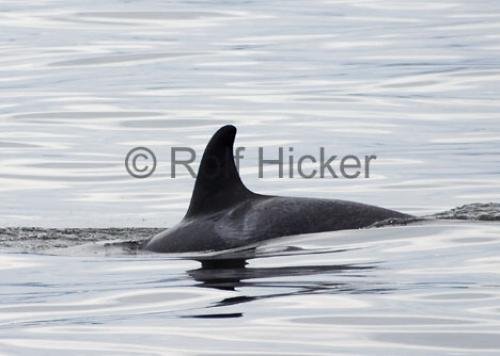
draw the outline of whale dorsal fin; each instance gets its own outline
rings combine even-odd
[[[236,128],[231,125],[227,125],[220,128],[212,137],[205,149],[199,168],[198,173],[186,218],[202,214],[212,213],[229,207],[246,199],[254,195],[256,195],[245,187],[241,180],[235,164],[233,152],[233,145],[236,133]]]

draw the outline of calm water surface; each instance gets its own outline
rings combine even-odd
[[[0,231],[0,354],[209,354],[410,354],[496,354],[500,353],[500,224],[492,222],[437,221],[406,226],[319,234],[276,240],[256,249],[246,268],[207,271],[189,257],[136,253],[120,245],[105,245],[104,240],[128,240],[150,236],[154,228],[171,226],[185,214],[194,181],[185,171],[170,179],[170,147],[191,146],[200,156],[208,138],[219,126],[230,122],[238,127],[237,145],[247,147],[240,171],[249,188],[262,193],[356,200],[419,215],[431,214],[467,203],[500,201],[500,3],[496,1],[260,1],[92,1],[0,1],[0,226],[39,226],[39,230],[4,230]],[[293,146],[296,153],[317,155],[320,145],[332,154],[377,155],[370,179],[278,179],[276,166],[266,167],[264,180],[257,177],[257,146],[264,146],[269,158],[276,158],[278,146]],[[127,152],[135,146],[148,146],[159,157],[156,173],[148,179],[134,179],[125,172],[123,161]],[[75,233],[65,230],[49,237],[45,228],[143,227],[152,229]]]

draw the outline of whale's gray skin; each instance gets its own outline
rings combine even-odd
[[[144,249],[157,252],[187,252],[230,249],[282,236],[318,232],[362,228],[387,219],[404,219],[413,217],[396,211],[349,201],[292,197],[284,197],[264,195],[253,193],[244,186],[236,169],[233,153],[233,146],[236,130],[235,126],[228,125],[219,129],[211,139],[206,148],[201,162],[189,208],[183,220],[173,227],[160,233],[145,243]]]

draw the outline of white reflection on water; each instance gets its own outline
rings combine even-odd
[[[0,226],[85,227],[130,226],[171,227],[185,213],[194,180],[187,175],[169,179],[170,146],[192,146],[200,155],[210,134],[221,125],[233,122],[239,129],[236,145],[263,146],[271,153],[280,145],[294,146],[296,154],[317,152],[319,145],[340,156],[347,154],[377,155],[370,180],[276,179],[277,171],[266,166],[266,179],[257,179],[257,151],[249,148],[240,173],[253,191],[283,195],[301,195],[362,201],[422,216],[467,203],[499,200],[500,80],[500,3],[496,1],[299,1],[279,2],[175,1],[50,1],[1,1],[0,5],[0,153]],[[261,247],[246,269],[202,270],[197,262],[158,255],[117,256],[119,248],[90,243],[74,248],[75,244],[107,238],[94,231],[50,238],[36,229],[27,241],[16,235],[1,235],[0,286],[0,353],[15,354],[98,354],[233,353],[264,354],[416,354],[499,353],[499,227],[494,224],[453,223],[317,234],[302,240],[286,239]],[[122,164],[126,154],[133,146],[148,146],[156,152],[160,164],[154,176],[140,181],[128,176]],[[146,238],[151,230],[133,230],[111,238]]]
[[[120,354],[165,354],[182,352],[193,354],[245,353],[310,354],[352,353],[399,354],[459,353],[497,354],[500,347],[500,258],[500,225],[491,223],[434,222],[407,226],[315,234],[275,240],[261,246],[245,268],[201,269],[198,262],[158,254],[116,255],[97,257],[3,254],[0,275],[2,283],[2,302],[0,306],[0,351],[36,354],[44,349],[49,354],[75,352],[97,354],[103,351]]]
[[[273,3],[259,0],[242,4],[223,2],[96,2],[48,1],[30,5],[16,1],[2,1],[0,45],[4,52],[0,62],[0,94],[4,99],[0,107],[1,189],[0,223],[4,225],[71,226],[171,226],[182,216],[194,181],[189,176],[169,179],[170,146],[194,146],[199,156],[210,134],[221,124],[232,123],[239,127],[238,145],[265,145],[271,156],[279,145],[293,145],[297,154],[308,153],[322,146],[337,154],[377,155],[372,181],[276,179],[277,171],[269,166],[265,179],[257,179],[257,152],[250,152],[242,162],[243,179],[253,189],[269,193],[352,199],[415,213],[430,213],[487,198],[498,185],[499,81],[500,75],[498,22],[500,15],[498,2],[489,0],[471,3],[463,1],[425,2],[362,1],[353,3],[338,1]],[[139,181],[127,175],[122,163],[128,150],[141,144],[156,151],[160,164],[153,178]],[[141,202],[139,215],[134,197],[146,191],[152,197]],[[168,197],[171,192],[179,192],[182,199],[158,202],[158,197]],[[456,178],[472,184],[457,184]]]

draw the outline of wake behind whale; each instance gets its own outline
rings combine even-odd
[[[236,128],[230,124],[219,129],[213,136],[206,147],[199,169],[189,208],[183,220],[173,227],[160,233],[145,243],[144,249],[157,252],[186,252],[230,249],[284,236],[329,231],[364,228],[379,222],[393,219],[398,220],[414,219],[414,216],[383,208],[349,201],[263,195],[252,192],[243,184],[236,168],[233,153],[233,146],[236,133]]]

